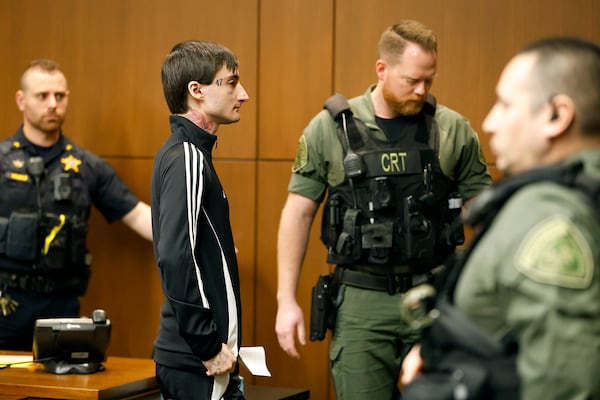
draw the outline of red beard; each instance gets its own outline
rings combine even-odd
[[[423,99],[413,100],[398,100],[384,85],[382,92],[384,99],[388,105],[396,115],[414,115],[418,114],[421,110],[426,100],[425,95]]]

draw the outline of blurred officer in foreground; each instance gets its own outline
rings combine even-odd
[[[23,123],[12,137],[0,142],[0,349],[31,350],[34,324],[38,318],[79,316],[79,298],[87,290],[92,257],[85,246],[91,207],[93,204],[109,222],[120,220],[147,240],[152,240],[150,207],[136,197],[106,161],[70,141],[61,130],[68,106],[69,92],[65,76],[54,60],[33,60],[21,77],[21,87],[16,93],[16,104],[23,114]]]
[[[518,399],[531,400],[600,399],[600,198],[600,49],[597,45],[577,38],[555,37],[535,42],[518,53],[504,69],[497,85],[497,101],[483,123],[483,129],[491,135],[490,143],[500,169],[508,176],[475,199],[463,212],[463,218],[477,233],[465,255],[455,261],[448,275],[438,287],[438,298],[434,309],[418,311],[417,304],[406,304],[405,312],[416,314],[415,323],[433,319],[419,346],[415,346],[404,362],[402,382],[407,385],[404,400],[441,399]]]

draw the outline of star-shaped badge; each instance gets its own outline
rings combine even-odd
[[[79,171],[79,165],[81,165],[82,161],[78,159],[77,159],[71,154],[67,157],[61,158],[61,163],[65,164],[64,169],[65,173],[67,171],[72,170],[76,173],[80,172]]]

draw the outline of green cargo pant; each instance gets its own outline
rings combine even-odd
[[[418,333],[414,332],[400,317],[400,305],[403,294],[390,295],[386,292],[345,286],[343,299],[337,310],[337,317],[329,352],[332,376],[338,400],[392,400],[397,394],[397,386],[402,360],[412,345],[418,338]]]

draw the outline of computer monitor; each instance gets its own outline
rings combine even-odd
[[[56,318],[38,319],[35,324],[33,342],[33,361],[43,364],[43,369],[50,373],[61,374],[89,374],[104,370],[102,362],[106,360],[106,352],[110,341],[111,327],[110,320],[106,318],[105,310],[94,310],[91,318],[86,317],[68,318]]]

